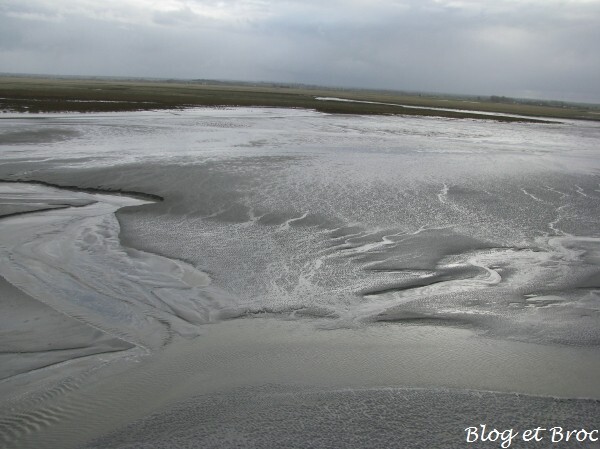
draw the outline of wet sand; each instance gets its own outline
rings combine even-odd
[[[512,413],[523,415],[523,406],[534,413],[540,405],[554,409],[552,418],[564,424],[586,422],[599,403],[600,389],[596,374],[600,371],[599,348],[543,345],[478,337],[473,330],[426,325],[402,327],[392,325],[339,327],[335,320],[309,319],[281,321],[267,315],[222,322],[198,328],[196,338],[184,331],[170,309],[169,339],[157,346],[153,333],[161,332],[163,321],[137,335],[137,345],[150,347],[151,353],[126,353],[107,364],[107,359],[91,356],[133,348],[133,344],[108,336],[97,328],[119,329],[119,322],[98,311],[97,304],[78,304],[77,321],[34,300],[3,280],[3,330],[5,389],[22,382],[18,374],[27,373],[32,386],[40,391],[56,389],[64,381],[46,377],[38,369],[54,364],[55,373],[67,373],[77,387],[64,390],[58,397],[33,394],[34,401],[14,402],[11,412],[0,417],[4,444],[22,447],[74,447],[132,422],[123,432],[103,437],[90,447],[125,447],[133,441],[140,447],[151,447],[177,429],[177,438],[162,441],[168,447],[194,447],[195,443],[215,447],[231,447],[230,433],[236,433],[235,441],[245,446],[280,447],[326,442],[327,447],[343,447],[354,433],[353,441],[362,441],[358,435],[374,426],[369,417],[383,412],[395,417],[384,424],[391,429],[400,422],[405,423],[394,433],[374,434],[355,447],[371,447],[406,439],[411,427],[436,422],[440,427],[424,439],[434,446],[438,433],[447,433],[447,447],[460,444],[464,424],[485,414],[494,415],[495,422],[505,422]],[[53,277],[56,283],[82,263],[93,242],[93,255],[102,264],[115,249],[110,244],[89,238],[111,239],[111,233],[90,233],[90,225],[101,217],[111,217],[116,204],[130,204],[126,198],[95,194],[90,206],[5,218],[5,225],[19,227],[10,233],[13,243],[18,234],[30,249],[12,253],[27,258],[24,267],[45,262],[60,247],[64,256],[68,244],[47,246],[42,228],[56,240],[83,246],[84,254],[68,253],[75,266],[61,261],[62,271]],[[139,260],[145,263],[138,279],[153,279],[148,287],[178,268],[177,262],[149,255]],[[150,291],[138,296],[140,303],[131,303],[125,329],[148,315]],[[432,415],[420,416],[430,402],[447,402],[453,414],[440,425],[439,406]],[[191,271],[177,275],[199,289],[210,287],[209,278]],[[292,426],[301,419],[310,427],[299,442],[299,431],[283,432],[281,426]],[[315,421],[325,407],[335,409],[333,421],[318,426]],[[220,412],[232,417],[216,420],[210,411],[214,401],[225,406]],[[133,270],[110,276],[113,283],[123,286]],[[358,421],[350,434],[341,430],[336,420]],[[87,372],[66,362],[88,356]],[[73,313],[74,297],[54,304]],[[59,189],[37,186],[38,194],[65,193]],[[96,290],[93,301],[107,301],[104,292]],[[30,287],[36,282],[21,275],[14,277]],[[514,393],[540,396],[516,400]],[[116,253],[135,258],[138,253],[127,254],[122,246]],[[37,275],[52,276],[46,269],[39,268]],[[48,294],[35,293],[52,303]],[[248,412],[257,408],[264,411],[257,415]],[[266,430],[262,432],[251,431],[256,425]],[[87,226],[88,232],[80,235],[81,226]],[[245,416],[240,430],[239,414]],[[577,401],[551,398],[581,398]],[[61,225],[67,217],[71,225]],[[97,365],[90,373],[89,363]]]
[[[114,447],[464,447],[464,428],[481,422],[525,428],[548,425],[593,427],[600,406],[598,300],[599,265],[597,143],[598,132],[593,125],[516,125],[391,118],[343,118],[296,111],[235,109],[190,111],[169,121],[164,113],[142,113],[126,116],[48,117],[36,122],[20,117],[13,123],[24,131],[18,143],[4,145],[0,175],[11,180],[27,179],[91,189],[138,191],[162,197],[165,201],[20,183],[0,184],[2,302],[6,375],[0,383],[0,446],[25,448]],[[41,126],[74,140],[47,140],[55,155],[39,147],[39,132],[27,143],[27,131]]]
[[[0,277],[0,295],[2,299],[0,303],[0,380],[86,356],[126,350],[133,346],[99,330],[58,312],[23,293]]]

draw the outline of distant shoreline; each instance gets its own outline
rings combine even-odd
[[[312,109],[320,112],[336,114],[429,116],[462,119],[476,119],[513,122],[556,123],[545,119],[578,119],[599,121],[600,117],[595,108],[576,105],[563,107],[483,100],[476,102],[470,97],[455,97],[399,93],[380,91],[261,85],[193,82],[140,80],[118,80],[71,78],[51,78],[16,76],[0,76],[0,112],[115,112],[174,109],[205,106],[247,107],[252,106]]]

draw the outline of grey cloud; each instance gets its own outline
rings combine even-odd
[[[83,6],[70,13],[58,7],[53,11],[44,0],[31,1],[26,8],[10,0],[0,10],[0,71],[104,75],[245,79],[479,94],[522,95],[600,102],[600,57],[596,47],[600,39],[600,2],[504,1],[489,2],[457,1],[315,1],[229,1],[173,0],[161,9],[139,8],[134,3],[112,13],[84,12]],[[36,14],[53,20],[35,20]],[[95,3],[89,0],[79,5]]]

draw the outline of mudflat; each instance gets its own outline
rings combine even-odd
[[[0,184],[0,259],[6,376],[0,383],[0,445],[19,448],[144,447],[465,447],[465,428],[489,423],[488,429],[551,427],[594,429],[599,407],[600,338],[598,285],[600,271],[598,123],[566,119],[549,124],[414,116],[329,114],[307,109],[210,107],[202,108],[79,114],[6,114],[0,122],[1,178],[12,182]],[[46,353],[65,356],[44,367]],[[528,447],[547,447],[546,439]]]

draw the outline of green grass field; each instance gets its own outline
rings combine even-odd
[[[477,101],[472,98],[410,94],[381,91],[278,86],[265,84],[258,85],[226,83],[178,82],[135,80],[123,80],[2,76],[0,80],[0,111],[37,112],[97,112],[165,109],[175,109],[198,106],[260,106],[306,108],[328,113],[353,114],[393,114],[448,117],[453,118],[478,118],[505,121],[540,121],[539,117],[570,119],[600,120],[600,108],[592,106],[574,105],[557,106],[526,104],[514,102],[493,102],[488,99]],[[391,105],[316,100],[317,96],[386,103],[395,103]],[[527,119],[465,112],[466,110],[499,113],[516,114],[531,117]],[[430,108],[449,108],[453,111],[407,108],[400,105]]]

